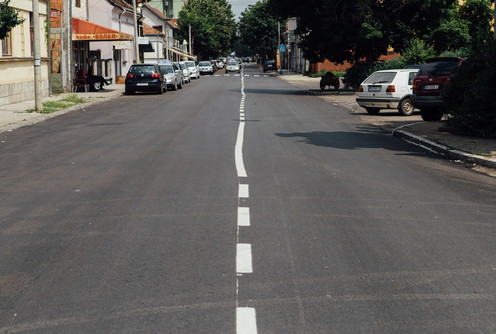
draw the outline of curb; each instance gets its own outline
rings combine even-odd
[[[496,168],[496,159],[485,158],[482,156],[472,154],[454,149],[408,132],[402,129],[414,124],[410,124],[397,128],[392,131],[392,135],[405,141],[428,150],[435,153],[446,157],[451,160],[459,161],[470,164],[474,164],[485,167],[492,168]]]

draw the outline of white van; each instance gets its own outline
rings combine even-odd
[[[356,99],[357,103],[362,107],[370,114],[378,114],[381,109],[398,109],[399,113],[406,116],[411,115],[414,110],[411,100],[413,79],[416,75],[419,69],[393,69],[391,70],[384,70],[375,72],[362,82],[358,90],[358,96]]]

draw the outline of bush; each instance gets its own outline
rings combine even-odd
[[[471,57],[464,62],[444,92],[443,97],[448,111],[451,116],[448,120],[447,124],[455,133],[480,137],[491,138],[496,138],[496,46],[491,40]]]

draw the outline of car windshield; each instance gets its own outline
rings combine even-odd
[[[418,73],[418,75],[449,75],[454,73],[457,67],[458,63],[457,61],[440,61],[438,62],[433,62],[424,64],[421,68]]]
[[[387,83],[391,83],[396,75],[398,73],[394,72],[375,72],[363,82],[369,84]]]
[[[195,67],[195,63],[193,61],[190,61],[185,63],[188,67]]]
[[[211,63],[207,61],[201,61],[199,64],[199,66],[211,66]]]
[[[152,65],[134,65],[129,69],[129,73],[134,74],[132,75],[150,74],[155,72],[155,67]]]
[[[238,65],[238,62],[234,60],[230,60],[226,63],[229,65],[234,65],[232,64],[237,65]]]
[[[170,74],[174,73],[174,69],[173,69],[172,65],[159,65],[160,68],[162,73],[169,74]]]
[[[183,63],[181,63],[179,64],[181,69],[186,69],[186,65]]]

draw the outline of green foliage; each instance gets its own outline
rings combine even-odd
[[[444,90],[443,98],[446,103],[446,107],[451,116],[448,121],[448,126],[452,128],[455,133],[474,136],[490,138],[496,138],[496,54],[496,46],[493,41],[488,41],[485,45],[479,48],[479,52],[475,54],[463,63],[445,91]]]
[[[177,22],[180,29],[179,38],[188,40],[189,27],[191,26],[193,41],[193,49],[200,59],[205,58],[216,58],[221,55],[225,55],[232,46],[236,31],[236,25],[231,7],[227,0],[189,0],[179,13],[179,17]]]
[[[435,0],[383,1],[357,0],[352,1],[334,0],[269,0],[270,5],[276,13],[284,17],[298,16],[298,32],[302,38],[301,45],[308,60],[315,62],[327,59],[335,63],[365,61],[370,67],[391,46],[395,49],[401,51],[408,47],[408,41],[417,38],[424,41],[429,45],[439,45],[447,37],[453,38],[457,41],[462,39],[459,35],[466,36],[466,28],[451,36],[434,32],[445,22],[451,27],[459,0]],[[460,47],[451,42],[450,47],[455,48]]]
[[[248,7],[241,15],[239,25],[240,42],[249,47],[252,53],[260,55],[264,59],[274,59],[276,53],[278,42],[278,30],[277,25],[279,21],[282,27],[286,23],[282,22],[269,11],[268,2],[264,0]]]
[[[17,11],[9,6],[10,0],[5,0],[4,2],[0,2],[0,39],[4,39],[8,34],[11,30],[11,29],[20,24],[24,22],[24,19],[20,18],[18,11]]]

